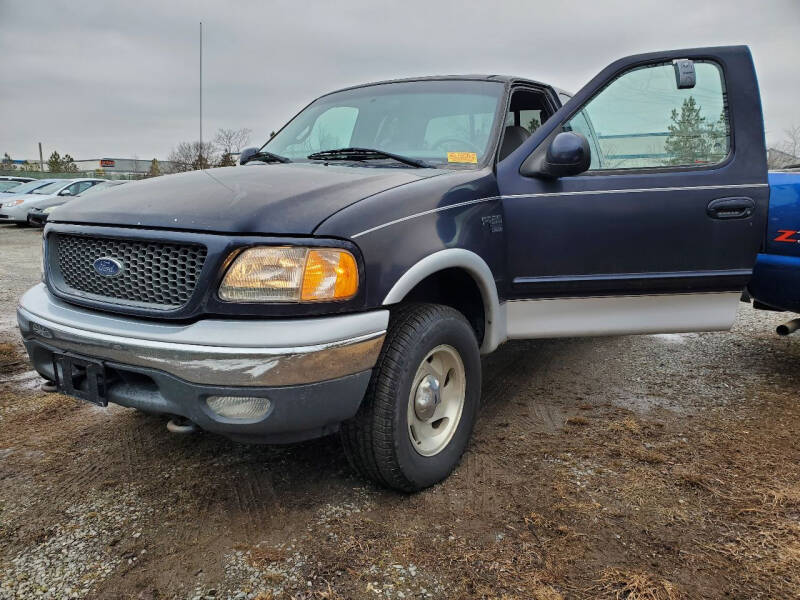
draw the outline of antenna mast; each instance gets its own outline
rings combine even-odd
[[[200,147],[199,151],[200,157],[200,168],[204,169],[204,159],[203,154],[204,150],[203,143],[203,102],[202,93],[203,89],[202,84],[203,68],[203,25],[200,21],[199,32],[199,129]]]

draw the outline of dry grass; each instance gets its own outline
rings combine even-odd
[[[12,343],[0,343],[0,369],[2,369],[1,373],[7,370],[11,367],[18,367],[24,364],[24,361],[18,350],[16,345]]]
[[[627,417],[619,421],[613,421],[607,426],[608,431],[613,433],[630,434],[638,435],[642,433],[642,428],[636,420],[630,417]]]
[[[249,550],[249,561],[255,568],[263,568],[271,564],[283,561],[288,557],[288,553],[281,548],[278,548],[266,546],[255,546]]]
[[[643,462],[654,465],[661,464],[667,462],[668,457],[664,454],[655,450],[646,448],[639,446],[633,446],[629,447],[623,448],[622,455]]]
[[[609,597],[618,600],[677,600],[683,597],[675,585],[664,579],[653,576],[643,571],[619,568],[608,568],[603,571],[596,591],[604,597]]]

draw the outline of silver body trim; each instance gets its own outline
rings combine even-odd
[[[507,316],[508,339],[520,339],[687,332],[704,331],[722,331],[730,329],[736,316],[740,292],[677,294],[550,299],[509,301],[505,305]]]
[[[21,333],[26,344],[37,343],[47,347],[122,364],[157,369],[193,383],[222,386],[280,386],[319,382],[361,372],[374,366],[381,348],[388,322],[389,310],[380,310],[360,314],[296,320],[205,320],[187,325],[172,325],[108,316],[73,307],[56,299],[40,283],[22,296],[17,313]]]
[[[448,268],[463,268],[473,279],[479,288],[484,305],[485,319],[485,335],[480,349],[483,354],[491,352],[505,340],[505,318],[500,305],[497,289],[491,269],[479,255],[466,249],[452,248],[435,252],[411,266],[395,283],[383,301],[384,306],[401,302],[411,290],[428,276]]]
[[[423,216],[462,207],[485,202],[507,199],[518,198],[552,197],[563,196],[590,195],[670,192],[692,190],[715,190],[769,187],[768,183],[755,183],[753,184],[740,184],[718,185],[672,187],[652,188],[640,188],[605,190],[589,190],[510,195],[492,196],[458,203],[417,213],[393,220],[357,233],[350,237],[354,239],[381,229],[409,220]]]

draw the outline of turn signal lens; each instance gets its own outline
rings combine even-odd
[[[314,249],[309,251],[307,259],[303,282],[301,300],[306,301],[342,300],[354,296],[358,287],[358,276],[357,267],[354,257],[347,251],[335,249]]]
[[[354,297],[358,289],[358,269],[354,256],[346,250],[330,248],[274,247],[263,246],[248,249],[238,255],[229,268],[219,288],[219,295],[222,300],[236,302],[311,302],[345,300]]]

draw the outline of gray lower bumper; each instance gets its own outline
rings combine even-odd
[[[43,285],[36,286],[22,296],[17,315],[23,339],[35,369],[46,378],[54,380],[54,357],[62,352],[102,361],[109,375],[106,397],[110,402],[151,412],[181,415],[197,423],[201,428],[246,441],[282,442],[318,436],[336,430],[338,423],[353,416],[359,407],[383,341],[388,320],[388,311],[295,320],[206,320],[187,325],[171,325],[105,315],[68,305],[51,296]],[[270,410],[260,418],[248,421],[221,417],[212,411],[205,400],[210,396],[264,397],[270,400]]]

